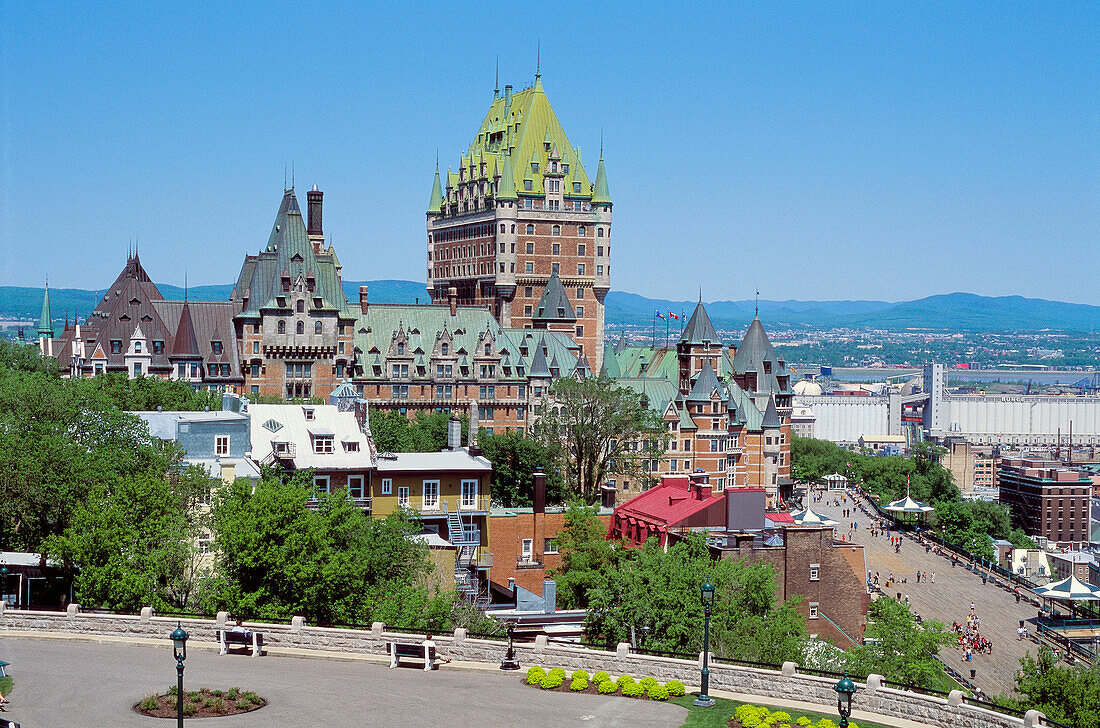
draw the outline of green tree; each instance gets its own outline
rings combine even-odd
[[[344,491],[320,495],[316,510],[306,506],[313,493],[312,472],[302,470],[286,481],[266,477],[253,489],[247,482],[238,482],[214,505],[215,544],[224,581],[216,589],[218,606],[246,616],[281,619],[299,614],[317,623],[349,623],[379,619],[403,626],[440,628],[455,605],[454,595],[433,593],[425,582],[431,569],[425,546],[409,537],[420,527],[399,513],[383,518],[370,518],[350,502]]]
[[[379,452],[439,452],[447,446],[447,429],[450,415],[443,412],[418,412],[414,418],[410,419],[398,410],[385,410],[372,409],[369,416],[371,432]],[[462,423],[462,441],[465,445],[468,428],[467,418],[460,416]]]
[[[205,523],[199,504],[212,485],[212,480],[200,466],[176,470],[167,478],[162,468],[152,467],[110,484],[94,484],[88,498],[77,506],[71,524],[64,533],[47,538],[43,546],[44,552],[58,559],[74,576],[74,589],[77,601],[83,605],[122,610],[138,610],[144,606],[181,609],[190,606],[193,589],[200,575],[197,539]]]
[[[537,439],[517,431],[490,434],[482,433],[479,437],[479,443],[485,457],[492,463],[491,490],[493,503],[508,507],[527,507],[533,505],[533,481],[535,472],[542,471],[546,476],[546,500],[548,504],[562,504],[566,499],[567,493],[557,458],[558,449],[548,447]]]
[[[854,674],[865,675],[872,672],[883,675],[888,680],[926,687],[938,687],[942,684],[943,668],[936,658],[941,647],[957,644],[957,636],[945,630],[942,623],[932,620],[925,620],[919,625],[907,606],[892,599],[881,598],[873,601],[868,611],[868,623],[864,644],[848,651],[845,655],[845,664]]]
[[[578,501],[570,502],[564,514],[564,524],[557,537],[557,547],[562,556],[559,569],[549,571],[548,576],[556,581],[558,601],[565,609],[588,608],[593,589],[606,587],[609,576],[626,555],[622,543],[608,540],[608,527],[599,517],[597,508]]]
[[[1020,661],[1020,669],[1016,676],[1016,690],[1025,697],[1021,702],[1023,708],[1040,710],[1050,719],[1080,728],[1100,728],[1100,665],[1068,667],[1056,664],[1050,649],[1044,646],[1040,648],[1038,656],[1025,655]]]
[[[797,610],[798,599],[777,603],[774,567],[711,557],[704,539],[695,536],[673,544],[666,552],[654,537],[606,575],[607,579],[591,590],[591,603],[585,631],[590,638],[638,643],[651,648],[694,654],[702,651],[704,616],[699,587],[708,579],[716,588],[711,617],[711,648],[718,654],[774,663],[803,659],[804,620]]]
[[[598,497],[600,488],[611,474],[638,479],[650,477],[643,467],[643,461],[659,458],[665,451],[666,429],[664,423],[642,400],[641,395],[627,388],[619,387],[608,379],[591,377],[581,379],[561,378],[550,387],[549,398],[534,428],[534,433],[547,448],[556,449],[563,464],[565,478],[572,488],[587,502],[594,502]]]
[[[67,386],[75,390],[102,393],[116,407],[125,411],[153,411],[159,408],[170,411],[200,411],[204,409],[221,410],[221,394],[215,390],[197,389],[188,382],[180,380],[166,380],[153,376],[130,378],[126,373],[112,372],[86,378],[78,378],[67,382]]]

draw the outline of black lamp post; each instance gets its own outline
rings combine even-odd
[[[838,711],[840,718],[839,728],[848,728],[851,714],[851,700],[857,689],[855,685],[845,672],[844,677],[833,687],[838,695]]]
[[[188,637],[187,632],[183,630],[179,621],[175,630],[171,633],[170,637],[173,642],[174,656],[177,662],[176,666],[178,679],[177,690],[177,728],[183,728],[184,713],[183,708],[185,696],[183,679],[184,669],[184,662],[186,658],[186,644]]]
[[[709,695],[709,619],[714,598],[715,588],[709,580],[701,586],[701,599],[704,609],[704,630],[703,663],[701,671],[701,688],[699,696],[693,700],[693,705],[704,707],[713,707],[715,702]]]
[[[7,588],[6,586],[8,577],[10,572],[7,566],[2,566],[0,569],[0,596],[7,596]]]
[[[517,670],[521,668],[515,655],[514,644],[514,634],[515,626],[513,622],[509,622],[507,626],[508,642],[508,647],[505,655],[500,665],[500,669],[505,670]]]

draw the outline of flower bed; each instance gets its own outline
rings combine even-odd
[[[560,668],[554,668],[548,671],[539,665],[529,668],[524,682],[531,686],[553,691],[609,695],[621,695],[625,697],[662,701],[685,695],[685,686],[680,682],[672,679],[663,685],[650,676],[637,681],[632,675],[622,675],[613,681],[607,673],[602,671],[590,676],[585,670],[576,670],[566,679],[566,672]]]
[[[235,715],[253,711],[263,707],[267,704],[266,700],[251,691],[243,691],[236,686],[227,690],[216,690],[204,687],[198,690],[185,692],[183,710],[185,717],[214,717]],[[172,685],[165,694],[153,695],[148,696],[134,706],[135,711],[147,716],[165,718],[176,718],[178,713],[176,687]]]

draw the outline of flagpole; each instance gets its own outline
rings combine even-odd
[[[665,346],[666,350],[668,348],[669,330],[669,319],[670,318],[666,317],[666,331]]]
[[[655,341],[656,323],[657,313],[656,309],[653,316],[652,335],[652,342],[651,344],[654,349],[655,347]]]

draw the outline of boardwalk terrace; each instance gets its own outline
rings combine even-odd
[[[1059,463],[1052,461],[1005,458],[1001,463],[998,475],[1000,486],[1000,502],[1010,507],[1014,524],[1034,538],[1043,538],[1056,542],[1082,543],[1089,541],[1089,501],[1092,485],[1088,475],[1080,471],[1062,468]]]

